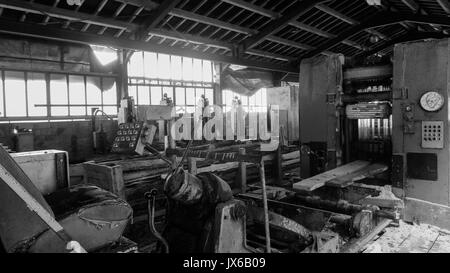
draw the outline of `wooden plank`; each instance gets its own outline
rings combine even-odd
[[[372,231],[361,237],[357,239],[352,240],[343,247],[341,251],[343,253],[357,253],[359,252],[381,232],[392,223],[392,220],[388,219],[383,219]]]
[[[409,237],[405,239],[399,247],[398,253],[428,253],[437,239],[438,239],[439,233],[436,228],[434,229],[428,227],[428,225],[422,225],[420,226],[414,226],[411,231]]]
[[[358,171],[368,166],[370,163],[366,161],[356,161],[323,173],[310,178],[304,180],[294,184],[293,187],[294,190],[307,191],[312,191],[325,185],[327,182],[340,177],[345,176]]]
[[[429,253],[449,253],[450,251],[450,235],[442,233],[440,233],[439,237],[438,237],[429,251]]]
[[[387,170],[388,170],[388,166],[384,164],[372,164],[368,166],[367,166],[356,172],[334,179],[325,183],[327,184],[325,185],[339,188],[343,188],[348,186],[352,184],[357,181],[379,174]]]

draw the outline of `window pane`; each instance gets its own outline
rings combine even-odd
[[[261,104],[259,105],[263,106],[267,106],[267,93],[265,88],[264,88],[260,90],[261,94]]]
[[[43,105],[47,104],[46,83],[45,74],[41,73],[28,73],[27,85],[28,97],[28,106],[29,116],[47,116],[47,107],[36,107],[35,104],[43,104]]]
[[[140,51],[136,51],[138,52],[134,52],[130,59],[130,61],[128,67],[128,72],[129,76],[134,77],[143,77],[144,75],[144,64],[143,53]]]
[[[4,117],[4,105],[3,88],[3,79],[4,78],[0,77],[0,117]]]
[[[183,80],[188,81],[192,81],[194,77],[193,74],[193,68],[192,59],[190,58],[183,58]]]
[[[194,81],[198,81],[198,82],[202,81],[202,69],[203,71],[202,66],[202,60],[196,59],[194,59],[193,64],[194,77]]]
[[[191,88],[186,88],[186,105],[194,106],[196,105],[195,94],[195,89]]]
[[[87,77],[87,101],[88,105],[92,105],[93,106],[88,106],[88,115],[92,114],[92,108],[96,108],[101,109],[101,96],[102,96],[100,87],[101,85],[100,78],[98,77]]]
[[[171,75],[170,66],[170,56],[165,54],[158,54],[158,67],[159,77],[157,78],[166,79],[170,79]]]
[[[70,76],[69,77],[69,104],[72,105],[76,104],[77,105],[85,105],[85,96],[84,77],[82,76],[76,76],[72,75]],[[77,106],[71,106],[70,109],[70,114],[71,116],[86,115],[86,109],[85,107]]]
[[[68,105],[68,99],[67,80],[66,75],[60,74],[51,74],[50,79],[51,77],[50,84],[50,100],[52,105],[57,104],[64,105]],[[62,106],[54,107],[54,105],[51,109],[52,116],[68,116],[68,107]]]
[[[207,82],[211,82],[213,81],[212,76],[212,69],[211,62],[209,61],[203,61],[203,81]]]
[[[114,78],[103,78],[103,104],[110,105],[116,105],[114,106],[104,106],[103,109],[104,112],[109,115],[117,115],[118,110],[117,103],[118,100],[117,93],[116,83]]]
[[[171,59],[171,70],[172,74],[171,78],[175,80],[181,80],[182,78],[182,72],[181,57],[177,56],[172,56]]]
[[[25,77],[24,72],[20,72],[6,71],[5,74],[5,91],[6,109],[6,113],[7,117],[22,117],[26,116],[26,108],[25,85]]]
[[[138,103],[137,90],[137,86],[128,86],[128,94],[130,98],[131,96],[134,100],[135,105],[136,105],[140,104]]]
[[[150,91],[148,86],[138,86],[139,105],[150,105]]]
[[[199,105],[199,101],[200,101],[202,95],[204,95],[204,89],[196,88],[195,90],[196,94],[195,98],[196,105]]]
[[[173,94],[173,87],[164,87],[163,90],[163,94],[167,94],[168,98],[170,98],[172,101],[173,102],[174,95]]]
[[[241,96],[241,101],[243,106],[247,106],[248,104],[248,96]]]
[[[176,88],[176,104],[182,106],[183,104],[184,106],[186,102],[185,99],[185,88]]]
[[[208,100],[210,105],[214,104],[214,94],[213,89],[205,89],[205,96]]]
[[[156,53],[144,52],[144,69],[145,77],[150,78],[157,78],[158,74],[157,54]]]
[[[162,96],[162,88],[160,87],[151,87],[151,104],[154,105],[159,105],[161,104]]]

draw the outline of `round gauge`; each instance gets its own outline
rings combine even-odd
[[[433,91],[432,91],[425,93],[421,98],[420,103],[421,107],[426,111],[430,112],[434,112],[439,110],[444,106],[445,100],[443,96],[437,92]]]

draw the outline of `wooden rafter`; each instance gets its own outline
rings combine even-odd
[[[450,2],[447,0],[436,0],[437,2],[441,7],[447,14],[450,14]]]
[[[294,21],[303,14],[314,8],[318,4],[323,3],[328,1],[310,0],[306,0],[302,1],[298,1],[282,16],[275,20],[269,24],[262,30],[257,34],[245,40],[242,44],[243,49],[251,48],[257,45],[273,34],[293,21]]]
[[[279,65],[268,62],[256,61],[224,55],[214,54],[201,52],[187,48],[171,47],[146,42],[120,38],[101,36],[94,34],[79,32],[66,29],[52,27],[26,23],[7,21],[0,21],[0,33],[10,34],[23,36],[34,37],[73,43],[90,44],[109,46],[117,48],[154,52],[209,60],[219,62],[228,63],[268,70],[293,73],[298,73],[297,68],[290,65]]]
[[[45,15],[66,20],[73,21],[88,23],[108,27],[122,29],[132,31],[136,30],[134,26],[123,22],[94,15],[78,12],[76,13],[72,11],[60,8],[35,3],[20,1],[0,0],[0,7],[5,8],[27,12],[37,14]]]

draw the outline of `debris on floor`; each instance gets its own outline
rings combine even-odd
[[[398,226],[390,226],[385,229],[383,234],[382,234],[371,243],[370,242],[362,253],[450,253],[450,232],[431,225],[423,224],[418,225],[416,224],[411,224],[401,221]]]

